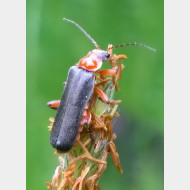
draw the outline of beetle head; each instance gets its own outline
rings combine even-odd
[[[101,61],[103,62],[108,60],[110,56],[111,55],[107,52],[103,50],[100,50],[96,49],[91,52],[95,55],[93,56],[95,56],[99,59],[103,60]]]
[[[93,49],[95,50],[90,51],[87,56],[81,59],[78,64],[79,67],[91,72],[95,72],[101,68],[103,62],[109,59],[110,55],[108,52],[101,50],[97,49]]]

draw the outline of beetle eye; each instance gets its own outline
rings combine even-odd
[[[93,50],[92,52],[96,54],[98,57],[102,59],[102,61],[107,61],[109,59],[110,55],[109,53],[103,50]]]
[[[106,58],[109,59],[110,55],[111,54],[107,53]]]
[[[110,55],[109,53],[105,52],[104,51],[101,55],[103,61],[107,61],[109,59]]]

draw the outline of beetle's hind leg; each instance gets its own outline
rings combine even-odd
[[[91,114],[88,108],[86,107],[83,112],[80,123],[80,127],[81,126],[85,124],[89,124],[91,120]]]
[[[80,137],[83,130],[84,125],[88,125],[90,123],[91,119],[91,114],[88,108],[89,107],[86,107],[83,112],[81,119],[80,124],[77,135],[75,140],[74,147],[76,143],[79,139],[80,141]]]

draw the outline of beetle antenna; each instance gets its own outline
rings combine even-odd
[[[121,45],[118,45],[107,49],[115,49],[120,47],[131,46],[138,46],[146,48],[152,51],[156,51],[157,50],[146,45],[139,43],[135,42],[133,43],[129,43]]]
[[[101,49],[100,48],[93,38],[80,26],[75,22],[66,18],[63,18],[63,20],[69,22],[73,24],[80,29],[89,40],[94,44],[97,49]]]

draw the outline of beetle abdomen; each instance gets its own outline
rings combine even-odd
[[[63,95],[62,96],[60,104],[56,114],[54,123],[50,138],[50,141],[53,147],[54,147],[58,150],[63,151],[69,151],[72,147],[74,143],[78,130],[80,123],[81,118],[85,107],[91,96],[93,92],[94,86],[94,74],[91,72],[86,71],[77,67],[78,66],[74,66],[70,68]]]

